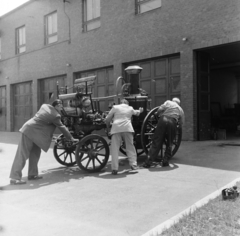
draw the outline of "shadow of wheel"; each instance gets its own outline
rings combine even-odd
[[[147,155],[152,144],[152,136],[154,133],[157,126],[158,120],[156,113],[158,109],[158,107],[155,107],[148,113],[143,122],[142,128],[141,131],[141,141],[143,149]],[[176,135],[173,141],[172,151],[172,155],[170,159],[175,155],[180,146],[182,138],[182,128],[179,126],[177,126],[177,130]],[[166,149],[166,142],[164,142],[159,154],[161,160],[163,157],[164,153]]]
[[[84,170],[88,172],[97,172],[103,169],[106,165],[108,161],[109,157],[109,146],[105,139],[101,136],[96,134],[90,134],[81,139],[79,143],[76,148],[76,161],[80,169]]]

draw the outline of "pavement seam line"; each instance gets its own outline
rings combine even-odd
[[[238,182],[240,182],[240,178],[238,178],[226,185],[220,189],[205,197],[191,206],[173,217],[166,221],[160,224],[142,235],[143,236],[158,236],[166,230],[173,226],[174,224],[178,223],[180,219],[194,212],[194,211],[208,203],[210,200],[214,199],[219,196],[220,196],[223,189],[231,187],[237,183]]]

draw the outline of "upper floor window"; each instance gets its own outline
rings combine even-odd
[[[46,16],[45,17],[45,42],[46,44],[50,44],[56,42],[57,42],[58,38],[57,29],[57,12],[55,12],[50,14]]]
[[[84,32],[92,30],[100,27],[101,26],[100,17],[100,1],[102,0],[83,0],[83,30]]]
[[[136,14],[140,14],[145,12],[150,11],[157,8],[161,7],[161,0],[136,0]]]
[[[23,26],[16,29],[16,53],[18,54],[22,53],[26,51],[26,30],[25,26]]]

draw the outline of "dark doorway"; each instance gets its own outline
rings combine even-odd
[[[220,132],[226,133],[226,139],[231,139],[240,138],[238,135],[238,127],[240,124],[240,42],[236,43],[228,44],[196,51],[197,59],[197,89],[198,93],[197,97],[198,103],[198,121],[197,125],[198,137],[197,135],[198,140],[202,140],[217,139],[216,134]]]

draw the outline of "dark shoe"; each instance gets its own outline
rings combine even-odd
[[[169,162],[165,161],[166,162],[162,162],[161,166],[164,167],[168,167],[169,166]]]
[[[131,170],[138,170],[140,168],[136,165],[132,165],[131,168]]]
[[[28,176],[28,180],[38,180],[44,178],[41,176]]]
[[[116,170],[112,170],[112,175],[117,175],[118,173],[118,171]]]
[[[11,185],[19,185],[26,184],[26,181],[22,180],[19,180],[11,179],[10,182]]]
[[[147,162],[143,163],[143,167],[146,168],[150,168],[152,165],[152,161],[148,161],[150,160],[146,161]]]

